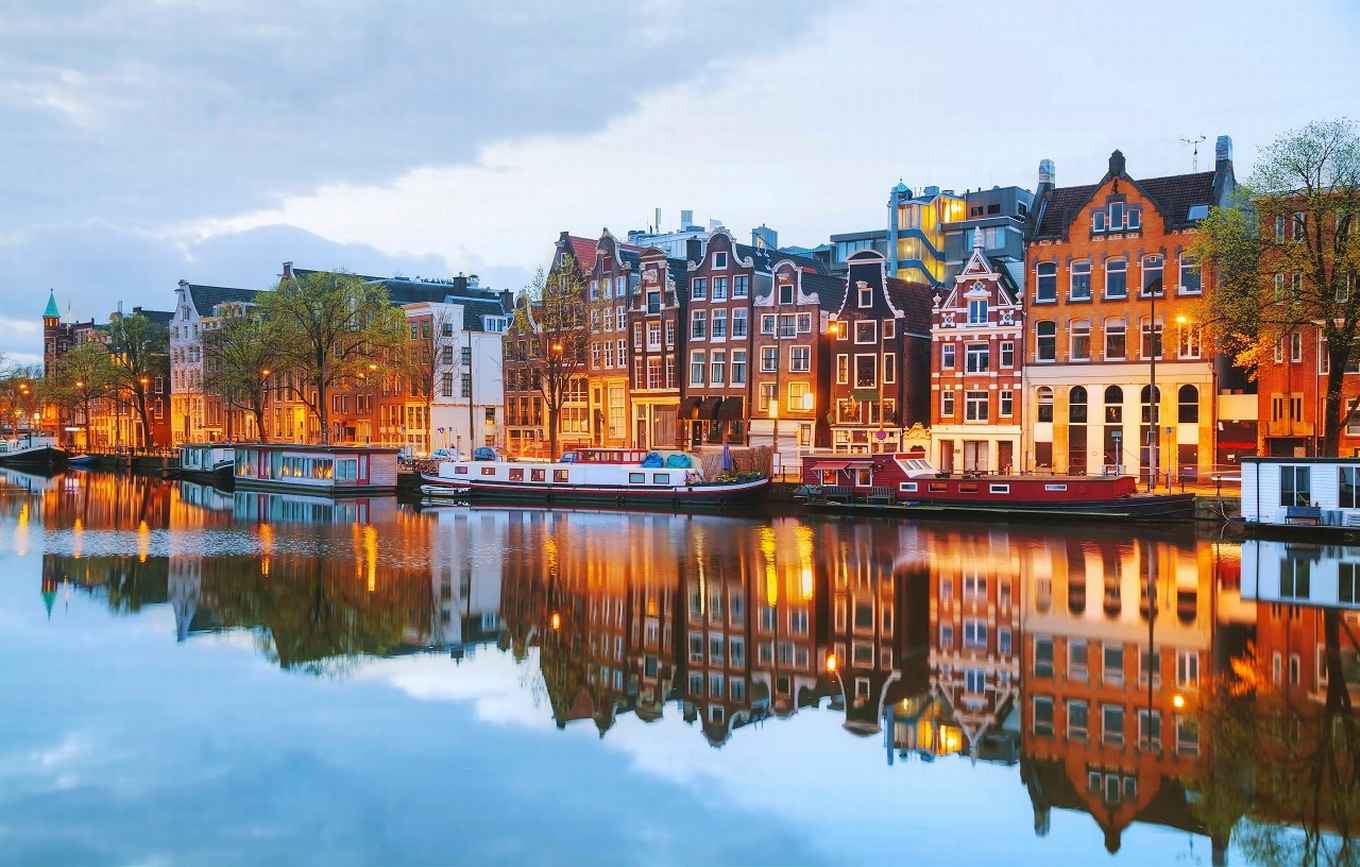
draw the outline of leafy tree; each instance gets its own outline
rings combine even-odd
[[[113,393],[117,377],[107,348],[99,342],[87,342],[74,347],[59,358],[54,365],[52,391],[53,400],[74,415],[78,413],[85,435],[85,448],[94,447],[90,429],[93,407]]]
[[[139,313],[128,316],[113,316],[110,322],[108,352],[114,374],[113,385],[117,392],[134,406],[141,424],[145,447],[155,446],[150,420],[148,398],[153,380],[164,368],[164,360],[168,352],[168,329]]]
[[[513,325],[515,332],[532,334],[536,355],[533,372],[536,387],[543,396],[548,415],[549,457],[555,459],[559,454],[559,437],[561,413],[573,380],[584,374],[587,337],[584,322],[586,300],[585,281],[572,255],[564,255],[550,274],[546,275],[541,267],[523,293],[524,303],[516,307]]]
[[[1239,200],[1233,208],[1215,208],[1201,224],[1192,251],[1212,267],[1217,280],[1206,300],[1206,323],[1222,347],[1250,369],[1269,364],[1277,346],[1299,334],[1312,335],[1317,328],[1325,342],[1327,369],[1322,454],[1336,456],[1340,434],[1356,406],[1343,406],[1343,378],[1347,367],[1360,362],[1360,287],[1355,286],[1355,274],[1360,268],[1360,232],[1354,231],[1360,208],[1360,137],[1352,121],[1315,122],[1285,134],[1263,150],[1259,165],[1238,192]]]
[[[218,394],[230,407],[251,413],[261,442],[268,442],[265,408],[265,389],[283,360],[277,324],[265,317],[259,308],[247,308],[238,314],[222,317],[218,327],[206,333],[203,346],[205,375],[204,384],[209,391]]]
[[[310,272],[281,281],[277,291],[268,294],[263,302],[264,314],[277,329],[277,343],[283,365],[299,375],[303,385],[292,390],[317,418],[323,443],[330,443],[329,397],[333,390],[355,383],[370,365],[398,356],[404,344],[405,320],[401,311],[392,305],[384,286],[341,272]]]
[[[19,421],[23,419],[31,419],[33,413],[40,412],[43,405],[46,388],[39,367],[16,366],[0,372],[0,425],[7,424],[17,430]]]

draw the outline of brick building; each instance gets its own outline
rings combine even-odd
[[[941,471],[1013,472],[1021,449],[1024,316],[1023,299],[1007,268],[984,254],[983,231],[975,231],[973,252],[949,289],[936,291],[932,313],[931,346],[931,462]]]
[[[629,355],[631,362],[630,397],[633,410],[633,445],[638,448],[670,448],[677,445],[679,434],[677,417],[680,401],[680,379],[683,360],[683,326],[686,321],[686,295],[678,289],[686,285],[687,271],[685,259],[669,258],[661,248],[646,248],[639,256],[640,285],[633,293],[628,311]]]
[[[630,396],[630,354],[628,313],[631,299],[640,284],[640,248],[618,242],[606,228],[596,244],[595,257],[589,265],[586,305],[588,312],[588,388],[591,443],[604,447],[626,447],[632,443]]]
[[[930,333],[931,288],[927,283],[910,283],[886,275],[886,259],[874,250],[864,250],[849,256],[845,290],[832,319],[835,346],[827,352],[831,358],[830,392],[827,407],[830,413],[831,443],[834,451],[852,453],[901,452],[908,427],[929,423]]]
[[[1215,460],[1218,379],[1212,347],[1204,342],[1198,321],[1205,277],[1189,251],[1196,227],[1212,206],[1227,206],[1234,188],[1230,140],[1220,137],[1214,171],[1135,180],[1119,150],[1111,154],[1106,174],[1095,184],[1055,188],[1051,162],[1043,161],[1032,219],[1026,264],[1025,425],[1027,440],[1019,469],[1095,473],[1106,470],[1147,474],[1153,467],[1185,480],[1207,474]]]

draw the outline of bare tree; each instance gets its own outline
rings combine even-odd
[[[531,344],[533,385],[542,393],[548,416],[549,457],[555,459],[559,454],[561,414],[574,379],[584,375],[587,340],[585,325],[586,302],[585,281],[573,257],[564,254],[549,276],[540,268],[524,293],[527,301],[516,308],[512,327],[516,333],[532,335]]]

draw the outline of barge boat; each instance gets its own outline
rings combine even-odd
[[[181,447],[176,472],[180,478],[222,485],[231,484],[234,474],[235,450],[232,445],[220,443],[207,443],[205,444],[188,444]]]
[[[58,446],[55,437],[27,435],[0,440],[0,465],[22,467],[54,469],[65,463],[68,454]]]
[[[1241,512],[1248,533],[1256,536],[1282,538],[1310,538],[1321,540],[1360,539],[1360,457],[1342,458],[1309,457],[1305,458],[1247,456],[1241,459]]]
[[[236,444],[234,448],[234,479],[237,489],[336,497],[395,495],[398,469],[397,449],[372,446],[329,446],[270,443],[266,444]]]

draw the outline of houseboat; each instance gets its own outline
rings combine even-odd
[[[186,479],[216,483],[231,483],[234,473],[235,449],[231,444],[209,443],[207,444],[189,444],[181,447],[176,471],[179,476]]]
[[[881,454],[854,456],[836,454],[803,456],[803,484],[797,496],[810,506],[835,510],[879,510],[923,516],[931,514],[986,513],[1015,517],[1040,516],[1053,513],[1115,520],[1194,518],[1194,496],[1186,494],[1138,494],[1136,480],[1129,476],[1082,476],[955,474],[938,472],[926,459],[909,454]]]
[[[1241,512],[1248,531],[1264,535],[1336,537],[1360,537],[1360,458],[1297,458],[1248,456],[1241,459]]]
[[[1241,569],[1240,592],[1243,600],[1325,608],[1341,608],[1360,613],[1360,546],[1247,538],[1241,545]]]
[[[336,497],[390,495],[396,492],[398,470],[397,449],[371,446],[316,446],[278,443],[260,444],[238,444],[234,448],[234,482],[238,490],[257,490]]]
[[[738,475],[720,474],[708,479],[700,461],[688,453],[608,449],[580,449],[566,453],[556,462],[526,462],[506,460],[440,461],[436,473],[422,473],[421,493],[431,499],[466,497],[535,502],[549,504],[584,504],[678,508],[719,508],[759,499],[766,494],[770,481],[767,475],[750,473]]]
[[[54,469],[66,461],[66,452],[58,447],[55,437],[26,434],[0,440],[0,465]]]

